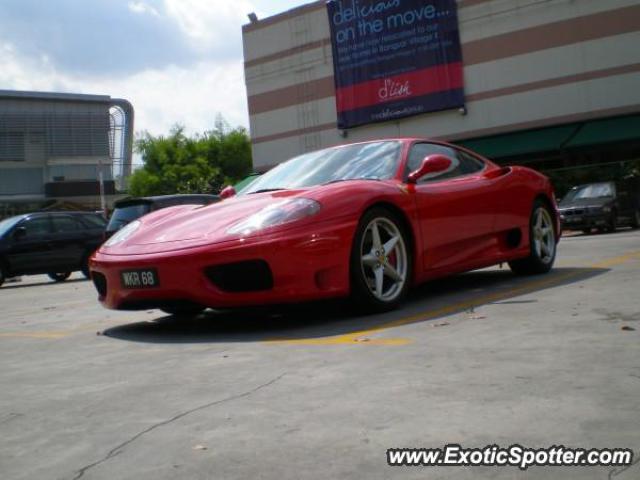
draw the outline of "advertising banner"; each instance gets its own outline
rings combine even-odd
[[[414,115],[460,107],[464,105],[463,72],[456,4],[456,0],[329,0],[327,4],[333,52],[338,128],[345,129],[360,125],[391,120]]]

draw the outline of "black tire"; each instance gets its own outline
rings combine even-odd
[[[91,279],[91,276],[89,268],[89,259],[91,254],[87,253],[83,258],[82,260],[81,267],[81,271],[83,275],[86,279]]]
[[[159,309],[167,314],[172,315],[183,317],[193,317],[203,312],[206,308],[202,306],[194,304],[179,304],[181,305],[170,306],[166,306]]]
[[[59,273],[51,272],[47,274],[51,280],[55,281],[56,282],[62,282],[66,280],[70,277],[71,273],[72,272],[63,272]]]
[[[0,261],[0,286],[2,286],[7,278],[7,271],[3,264]]]
[[[608,225],[607,227],[607,231],[612,233],[616,231],[617,229],[617,215],[615,211],[613,211]]]
[[[509,266],[514,273],[518,275],[529,275],[546,273],[551,270],[556,257],[556,238],[555,223],[553,214],[546,202],[538,199],[533,204],[529,227],[530,249],[530,253],[528,257],[509,262]],[[552,235],[552,243],[548,236],[540,237],[536,233],[537,227],[538,215],[544,215],[541,211],[546,212],[547,218],[543,221],[550,222],[551,231],[546,233]],[[544,248],[551,249],[551,252],[544,252]]]
[[[586,228],[582,229],[583,234],[587,235],[591,233],[591,228]]]
[[[632,217],[631,224],[632,229],[636,229],[640,228],[640,209],[636,209]]]
[[[402,302],[410,286],[413,270],[413,259],[411,238],[406,230],[402,221],[391,211],[383,207],[374,207],[366,212],[359,221],[352,245],[350,261],[350,284],[353,303],[357,310],[364,313],[384,312],[394,309]],[[374,222],[382,248],[374,252],[373,226]],[[384,248],[392,239],[398,237],[390,252],[385,252]],[[375,262],[375,267],[365,261],[364,256],[370,256],[370,261]],[[377,269],[382,277],[379,285],[376,280],[378,276]],[[370,252],[363,256],[363,249]]]

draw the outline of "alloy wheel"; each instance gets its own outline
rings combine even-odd
[[[382,217],[377,217],[370,221],[366,228],[360,245],[361,269],[367,286],[371,294],[378,300],[384,302],[392,302],[400,295],[407,280],[408,264],[407,250],[402,234],[396,225],[389,219]]]
[[[533,228],[533,242],[536,254],[543,263],[549,263],[554,259],[556,245],[555,238],[555,234],[552,220],[550,215],[546,209],[541,207],[536,210]]]

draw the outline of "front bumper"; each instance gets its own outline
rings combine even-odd
[[[610,225],[611,213],[585,213],[580,215],[576,214],[570,215],[564,215],[561,211],[560,216],[563,229],[566,230],[580,230],[592,228],[604,228]]]
[[[268,236],[244,239],[168,252],[138,255],[110,255],[98,252],[90,259],[90,269],[99,292],[99,301],[107,308],[126,310],[158,308],[178,302],[185,302],[213,308],[226,308],[296,302],[349,295],[349,261],[352,241],[356,223],[346,221],[338,225],[315,226],[312,231],[290,230]],[[225,290],[211,280],[207,273],[213,267],[255,260],[266,262],[272,274],[273,282],[270,288],[242,292]],[[128,289],[122,287],[120,275],[121,270],[155,268],[158,274],[159,286],[154,288]]]

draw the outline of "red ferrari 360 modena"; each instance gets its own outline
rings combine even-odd
[[[89,266],[100,300],[107,307],[121,310],[159,308],[170,313],[195,314],[207,308],[225,308],[294,302],[350,296],[368,311],[381,311],[396,307],[412,284],[507,261],[516,274],[537,274],[551,270],[560,234],[559,217],[552,187],[545,175],[523,167],[502,167],[466,149],[440,142],[418,139],[390,139],[337,146],[298,156],[273,168],[250,185],[242,194],[208,206],[179,206],[156,211],[126,226],[110,239],[93,255]]]

